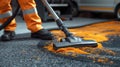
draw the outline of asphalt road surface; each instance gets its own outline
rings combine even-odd
[[[52,53],[46,50],[41,49],[43,48],[38,48],[37,45],[41,40],[37,39],[34,39],[30,38],[30,33],[27,29],[23,29],[25,28],[25,24],[21,22],[25,22],[22,20],[18,20],[17,18],[18,23],[17,32],[16,30],[17,34],[16,38],[12,41],[6,42],[0,41],[0,67],[119,67],[120,63],[119,65],[120,60],[120,56],[119,54],[115,56],[106,55],[102,54],[105,56],[109,58],[113,61],[114,61],[114,64],[106,64],[94,62],[89,59],[86,59],[86,56],[84,56],[80,55],[74,58],[70,57],[63,56]],[[120,53],[120,48],[119,50],[120,46],[119,44],[120,42],[120,37],[118,36],[113,36],[109,37],[111,38],[108,42],[104,42],[103,45],[112,50],[114,50],[119,53]],[[88,20],[84,18],[83,21],[78,18],[74,18],[78,20],[74,20],[71,22],[75,21],[74,22],[80,21],[84,22],[86,21],[93,22],[91,21],[97,22],[106,21],[106,19],[88,19]],[[43,27],[44,26],[50,24],[51,24],[50,22],[47,24],[48,23],[44,23]],[[2,34],[2,30],[0,33]],[[112,46],[113,44],[114,46],[114,47]],[[55,27],[51,28],[52,29]],[[51,25],[50,27],[52,27]]]

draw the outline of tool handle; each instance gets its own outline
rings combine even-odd
[[[68,29],[60,18],[59,18],[55,12],[49,4],[47,0],[41,0],[44,5],[51,14],[53,18],[57,23],[58,27],[65,33],[66,37],[71,37],[72,35],[73,34],[69,32]]]
[[[55,20],[60,19],[57,15],[49,4],[47,0],[41,0],[44,5],[47,9],[52,15],[52,16],[54,19]]]

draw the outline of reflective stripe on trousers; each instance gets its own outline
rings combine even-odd
[[[1,19],[12,16],[12,11],[9,11],[3,14],[0,14],[0,19]]]
[[[36,8],[33,8],[25,10],[22,11],[24,16],[26,14],[37,13],[37,9]]]

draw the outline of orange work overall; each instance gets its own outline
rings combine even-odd
[[[36,4],[34,0],[18,0],[18,2],[20,5],[21,11],[22,9],[24,19],[26,23],[28,29],[32,32],[36,32],[41,29],[43,28],[41,24],[42,24],[41,19],[38,15],[37,12],[36,8]],[[11,15],[12,17],[12,8],[10,4],[11,0],[1,0],[0,3],[0,23],[4,23]],[[4,30],[9,31],[15,31],[16,27],[16,23],[15,19],[13,19],[10,24],[6,27],[5,26]]]

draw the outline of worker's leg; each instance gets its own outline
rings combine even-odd
[[[11,0],[1,0],[0,3],[0,23],[2,23],[2,24],[6,21],[7,21],[10,16],[12,16],[12,9],[10,4]],[[16,19],[12,20],[10,24],[6,27],[4,29],[4,33],[1,37],[1,39],[7,41],[5,40],[9,40],[13,39],[13,38],[15,35],[14,31],[16,27],[16,24],[15,20]]]
[[[26,22],[28,29],[32,32],[36,32],[44,27],[41,26],[41,23],[42,25],[41,18],[38,16],[36,8],[36,4],[35,4],[34,0],[18,0],[23,13],[24,19]]]
[[[31,36],[35,38],[48,39],[52,39],[53,38],[52,34],[48,31],[44,29],[43,30],[41,18],[39,17],[37,12],[36,5],[35,1],[33,0],[18,0],[23,13],[24,19],[26,22],[28,29],[32,32]]]
[[[2,23],[2,24],[6,21],[7,21],[10,16],[12,16],[12,9],[10,4],[11,0],[1,0],[0,3],[0,23]],[[16,24],[15,19],[13,20],[12,21],[8,26],[4,28],[6,32],[7,31],[14,31],[16,27]]]

